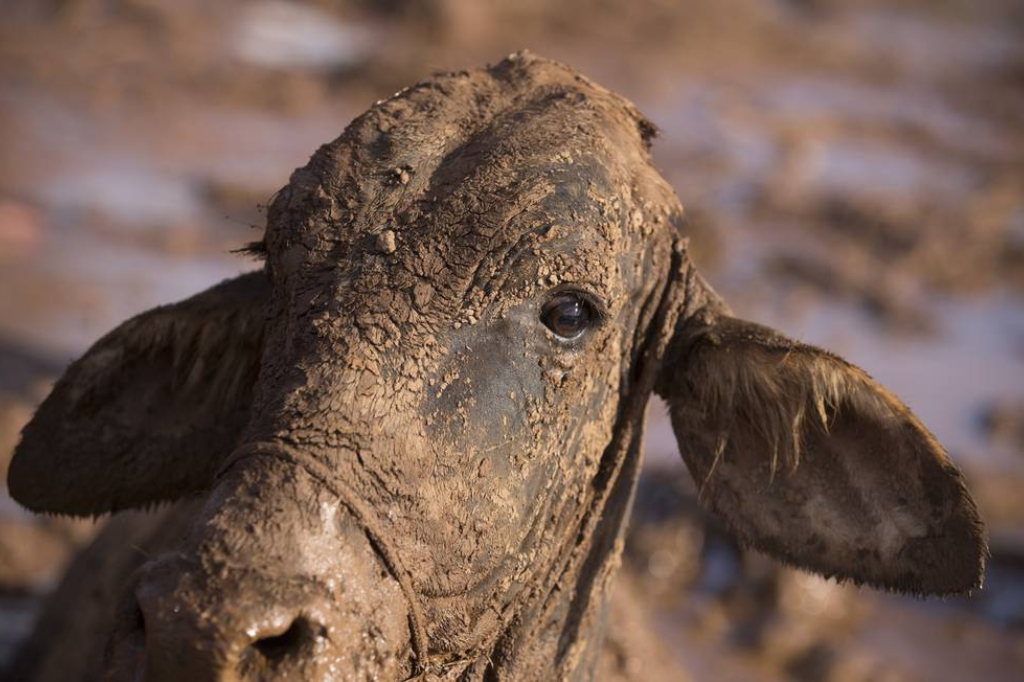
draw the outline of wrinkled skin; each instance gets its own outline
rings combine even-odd
[[[976,588],[985,550],[980,520],[957,469],[909,410],[855,366],[737,318],[693,269],[682,233],[682,207],[649,160],[653,128],[631,104],[560,65],[523,53],[485,70],[437,76],[376,105],[295,173],[271,205],[264,242],[265,268],[130,321],[103,339],[66,373],[25,431],[8,475],[12,495],[33,510],[90,515],[188,498],[188,522],[125,582],[106,652],[94,659],[108,680],[405,679],[589,679],[599,661],[609,594],[640,461],[645,403],[655,389],[668,401],[683,458],[701,485],[702,499],[747,543],[822,574],[910,592],[948,594]],[[560,338],[545,320],[546,305],[571,296],[592,312],[591,324],[575,339]]]

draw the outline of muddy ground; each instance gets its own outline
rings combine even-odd
[[[522,46],[569,63],[635,101],[662,129],[655,156],[689,210],[699,266],[739,313],[846,355],[896,391],[939,436],[968,475],[991,529],[993,555],[985,590],[971,599],[925,602],[844,587],[785,569],[739,549],[700,512],[662,412],[654,409],[648,467],[627,552],[627,568],[674,653],[698,680],[1013,680],[1024,675],[1024,6],[1009,0],[765,0],[500,2],[220,2],[125,0],[7,1],[0,8],[0,457],[7,458],[20,428],[61,368],[115,323],[143,309],[187,295],[254,265],[229,251],[259,234],[261,206],[311,152],[375,100],[436,70],[483,64]],[[0,500],[0,659],[30,627],[40,598],[51,588],[70,554],[96,531],[93,522],[29,518],[4,495]]]

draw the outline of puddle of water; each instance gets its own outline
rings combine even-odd
[[[739,93],[732,88],[698,84],[683,85],[662,104],[648,107],[653,119],[663,128],[663,147],[657,153],[678,169],[672,175],[685,202],[701,204],[745,222],[756,194],[768,181],[785,181],[803,194],[846,195],[866,200],[906,204],[907,200],[952,202],[966,200],[983,179],[976,169],[939,152],[929,153],[894,142],[868,139],[857,125],[866,123],[882,131],[909,124],[927,130],[944,142],[959,140],[986,154],[1003,155],[1006,145],[981,122],[962,116],[936,96],[875,89],[851,82],[797,80]],[[787,119],[847,121],[854,125],[848,132],[831,130],[827,135],[807,135],[789,165],[774,125]],[[737,113],[737,96],[744,102],[743,114]],[[758,112],[753,119],[748,115],[751,106]],[[692,170],[685,167],[696,160]]]
[[[653,151],[657,167],[665,169],[667,178],[675,188],[685,206],[698,206],[709,209],[725,226],[744,221],[764,182],[775,172],[783,159],[778,139],[765,127],[735,115],[736,89],[721,84],[690,81],[677,83],[677,89],[662,100],[641,103],[641,107],[660,128],[661,136]],[[728,230],[724,230],[721,238],[728,240]]]
[[[823,141],[812,146],[804,152],[798,162],[797,172],[806,191],[822,194],[875,197],[884,201],[902,202],[932,198],[932,203],[964,200],[978,183],[978,177],[964,166],[952,164],[890,144],[882,144],[847,139],[836,141]]]
[[[42,185],[36,198],[41,203],[72,219],[75,212],[94,213],[129,227],[157,229],[167,224],[192,222],[201,214],[201,205],[194,186],[188,179],[171,173],[161,172],[138,160],[119,159],[107,159],[100,161],[94,159],[87,173],[76,167],[53,177],[49,183]]]
[[[744,93],[720,84],[695,81],[678,82],[676,90],[662,100],[643,103],[641,107],[660,128],[661,138],[655,148],[655,153],[671,153],[673,158],[706,156],[721,157],[729,164],[730,175],[737,173],[743,175],[762,173],[769,168],[776,159],[777,145],[762,127],[755,127],[732,114],[738,97],[744,97]]]
[[[865,52],[882,55],[919,75],[941,75],[949,70],[962,71],[980,71],[1000,66],[1023,55],[1018,33],[1006,27],[984,23],[946,22],[917,13],[902,12],[896,8],[853,12],[840,25],[844,40],[857,45]]]
[[[256,111],[194,106],[185,111],[164,110],[160,117],[127,115],[100,117],[38,92],[13,93],[0,88],[0,102],[17,133],[11,136],[13,158],[18,160],[17,172],[0,178],[7,191],[36,200],[42,208],[58,212],[60,221],[72,226],[81,212],[93,213],[126,228],[139,229],[163,227],[170,224],[210,224],[224,216],[210,214],[201,190],[209,182],[271,194],[286,183],[291,171],[303,164],[321,144],[338,136],[356,111],[340,102],[297,116]]]
[[[209,150],[211,145],[216,145],[212,153],[189,152],[174,160],[175,167],[186,168],[230,185],[275,191],[286,184],[291,173],[295,168],[303,166],[319,146],[337,137],[357,112],[354,107],[334,106],[302,117],[292,117],[245,111],[205,110],[193,114],[194,126],[210,132],[196,142],[196,148]]]
[[[240,59],[262,66],[283,69],[325,70],[351,65],[367,57],[369,50],[373,47],[371,37],[366,27],[342,23],[333,15],[312,6],[273,1],[255,3],[247,7],[238,20],[231,42],[234,55]]]
[[[825,79],[810,77],[775,79],[756,93],[758,104],[767,107],[767,114],[788,119],[835,121],[880,127],[921,130],[946,146],[1001,157],[1008,152],[1002,136],[985,121],[959,111],[955,105],[936,92],[928,90],[918,82],[911,83],[901,82],[892,86],[879,86],[847,79]]]

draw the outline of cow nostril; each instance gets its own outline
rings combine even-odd
[[[139,604],[135,600],[132,616],[130,622],[130,632],[138,635],[145,636],[146,632],[146,625],[144,612]]]
[[[280,634],[261,638],[254,642],[252,646],[263,658],[271,662],[279,661],[307,651],[321,638],[326,634],[323,626],[312,622],[305,617],[301,616],[294,620],[286,630]]]

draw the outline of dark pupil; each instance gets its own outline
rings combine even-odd
[[[571,338],[576,336],[586,329],[590,320],[590,308],[585,302],[574,296],[561,296],[552,300],[546,307],[543,317],[543,322],[557,335],[566,338]]]

